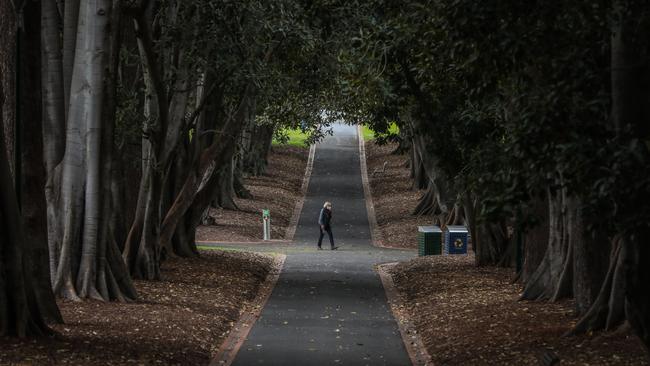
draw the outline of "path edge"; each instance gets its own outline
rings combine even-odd
[[[213,247],[217,247],[221,245],[257,245],[280,244],[288,244],[292,241],[284,239],[272,239],[267,241],[260,240],[254,241],[221,241],[203,240],[199,240],[195,241],[196,245],[199,246]]]
[[[233,326],[229,334],[223,342],[208,366],[228,366],[232,364],[240,349],[269,299],[277,283],[287,255],[279,254],[275,259],[272,267],[261,286],[254,300],[250,305],[250,310],[245,310]]]
[[[402,313],[398,312],[398,308],[404,308],[404,303],[395,286],[393,279],[388,270],[397,264],[397,262],[379,264],[374,267],[381,280],[392,314],[396,321],[404,344],[413,366],[433,366],[434,364],[431,357],[427,351],[421,338],[414,325],[407,316]]]
[[[361,125],[357,125],[357,136],[359,144],[360,165],[362,184],[364,193],[366,208],[370,229],[371,241],[374,246],[384,248],[391,248],[384,245],[382,235],[377,224],[373,200],[369,184],[369,180],[367,166],[365,148],[365,142],[363,138],[362,129]]]
[[[313,168],[314,158],[315,154],[316,144],[312,144],[310,147],[309,155],[301,187],[301,197],[297,201],[294,207],[293,213],[288,227],[285,232],[285,240],[289,241],[293,241],[293,240],[302,210],[310,179]]]

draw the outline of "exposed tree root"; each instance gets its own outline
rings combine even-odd
[[[419,200],[418,204],[413,211],[412,215],[422,216],[420,215],[437,215],[441,213],[440,208],[436,199],[436,194],[432,183]]]
[[[242,181],[242,177],[239,175],[235,175],[234,177],[233,184],[235,193],[238,198],[249,199],[253,196],[252,195],[248,189],[245,186]]]
[[[476,252],[476,263],[478,266],[489,265],[496,265],[509,266],[512,258],[509,252],[512,247],[512,240],[508,240],[504,223],[477,223],[477,237],[472,237]]]
[[[650,282],[650,266],[646,265],[650,262],[650,245],[648,245],[648,239],[650,239],[650,230],[647,227],[629,238],[625,244],[626,250],[623,262],[624,268],[626,300],[625,305],[626,318],[645,345],[646,349],[650,352],[650,310],[650,291],[648,291],[648,285]]]
[[[571,284],[572,278],[570,277],[572,273],[568,267],[573,265],[570,247],[566,233],[566,228],[564,224],[565,218],[563,214],[565,206],[565,197],[564,192],[549,192],[549,240],[545,254],[541,262],[525,286],[524,291],[521,298],[531,300],[556,300],[563,297],[572,295]]]
[[[603,329],[607,330],[611,330],[621,325],[625,319],[625,313],[624,304],[625,304],[623,264],[625,250],[621,238],[615,239],[609,267],[608,271],[598,296],[587,313],[581,318],[574,328],[567,334],[571,335],[582,334],[590,331]]]

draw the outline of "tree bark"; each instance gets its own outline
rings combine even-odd
[[[25,227],[29,229],[25,231],[25,268],[32,280],[33,289],[40,312],[48,321],[63,323],[63,321],[51,289],[51,276],[49,268],[48,242],[45,191],[45,174],[43,156],[43,128],[41,88],[41,15],[40,3],[28,2],[23,10],[23,30],[19,32],[22,46],[18,61],[22,65],[18,78],[20,86],[18,93],[20,113],[19,123],[24,131],[30,131],[28,140],[19,136],[22,140],[19,146],[23,146],[21,153],[22,175],[19,179],[22,187],[21,208]]]
[[[169,247],[176,228],[185,213],[192,204],[202,182],[204,182],[206,173],[211,174],[212,170],[217,169],[224,168],[232,178],[232,154],[239,138],[241,132],[241,128],[248,110],[249,97],[252,87],[248,86],[245,91],[241,102],[234,116],[228,121],[224,125],[218,136],[215,136],[211,145],[201,153],[200,158],[194,162],[193,167],[175,201],[166,216],[161,229],[160,243],[162,247]],[[230,154],[225,153],[230,149]],[[230,184],[232,188],[232,182]]]
[[[613,329],[627,320],[650,352],[650,294],[647,289],[650,278],[650,252],[647,244],[650,237],[647,222],[636,227],[617,234],[614,239],[610,265],[597,298],[572,331],[573,334],[602,329]],[[613,2],[611,50],[611,84],[612,96],[611,119],[619,139],[624,138],[627,129],[633,132],[634,136],[647,141],[650,130],[648,126],[648,109],[646,101],[650,91],[648,80],[650,80],[647,59],[641,52],[648,49],[647,38],[638,34],[637,24],[639,13],[629,8],[630,2],[619,0]],[[645,164],[650,160],[647,147],[639,146],[635,152]],[[648,198],[647,192],[642,192],[638,202],[645,202]]]
[[[610,248],[610,241],[606,233],[601,230],[594,230],[590,233],[588,232],[580,203],[574,197],[568,207],[575,207],[575,209],[568,212],[567,224],[568,238],[570,244],[573,248],[573,293],[576,305],[576,313],[581,316],[587,312],[596,299],[599,293],[607,271]]]
[[[45,0],[41,1],[42,9],[42,22],[43,58],[42,66],[43,92],[43,150],[46,173],[46,180],[45,189],[48,236],[50,276],[54,278],[56,274],[56,265],[60,246],[60,226],[57,222],[58,218],[59,190],[57,183],[60,179],[60,171],[59,166],[63,158],[65,146],[65,119],[66,107],[65,103],[68,99],[65,95],[63,81],[63,66],[62,49],[60,33],[61,24],[58,9],[55,0]],[[68,4],[71,8],[73,4]]]
[[[625,281],[625,316],[632,326],[636,333],[645,345],[647,350],[650,352],[650,310],[650,294],[647,289],[650,278],[650,248],[647,244],[650,240],[650,231],[646,229],[638,232],[625,243],[625,251],[623,259],[623,274]]]
[[[135,297],[135,292],[123,264],[119,259],[117,248],[109,229],[111,202],[110,188],[112,165],[113,129],[115,106],[114,98],[115,88],[114,79],[119,47],[118,27],[121,3],[105,0],[81,1],[79,12],[79,22],[71,87],[70,108],[68,115],[65,152],[63,161],[61,189],[62,233],[61,245],[53,291],[60,296],[72,299],[91,298],[102,300],[127,300]]]
[[[475,249],[475,260],[477,266],[494,265],[507,266],[511,265],[513,242],[507,238],[507,229],[504,221],[499,222],[480,222],[476,224],[477,237],[472,236],[472,242]]]
[[[536,221],[532,227],[527,227],[524,233],[523,254],[522,272],[520,277],[523,284],[527,284],[529,280],[542,261],[549,241],[549,205],[546,198],[533,198],[529,209],[525,214],[533,217]]]
[[[549,206],[549,239],[544,257],[539,265],[525,286],[522,296],[523,299],[537,300],[555,300],[572,295],[572,272],[573,268],[572,261],[573,257],[570,242],[569,244],[566,228],[564,224],[565,217],[563,213],[566,207],[566,195],[564,189],[553,191],[549,189],[547,194]]]
[[[411,167],[411,177],[413,180],[413,190],[428,189],[428,180],[426,179],[426,175],[420,154],[420,152],[417,147],[415,143],[411,143],[411,161],[412,159]]]
[[[151,2],[146,10],[134,16],[133,23],[143,68],[146,89],[145,106],[145,113],[147,120],[144,127],[145,135],[143,146],[146,151],[144,162],[148,165],[143,169],[143,183],[149,186],[141,188],[139,201],[142,205],[131,228],[125,249],[125,257],[134,277],[152,280],[160,280],[160,267],[161,251],[159,246],[161,225],[161,206],[165,185],[173,159],[173,154],[179,142],[185,119],[178,116],[187,105],[174,99],[170,105],[164,82],[165,73],[160,59],[154,48],[154,43],[151,25],[153,16]],[[187,86],[187,76],[183,76],[183,68],[188,66],[183,63],[175,68],[182,71],[176,76],[177,83]],[[187,98],[181,95],[176,98]]]
[[[80,6],[80,0],[66,0],[64,4],[63,29],[62,42],[62,70],[63,84],[64,106],[64,115],[65,121],[67,121],[70,101],[71,87],[72,78],[75,59],[76,45],[78,33],[79,14]]]
[[[0,290],[0,336],[17,336],[21,337],[47,334],[51,332],[44,321],[30,275],[26,270],[29,266],[26,260],[26,254],[23,250],[28,244],[24,234],[24,226],[9,165],[10,160],[7,155],[7,147],[5,143],[4,126],[0,130]],[[2,84],[0,82],[0,114],[3,110],[5,97]],[[4,124],[11,121],[3,120]]]
[[[16,103],[16,97],[15,92],[16,86],[15,82],[16,76],[16,31],[17,27],[15,13],[11,0],[0,0],[0,83],[0,87],[4,92],[4,107],[0,119],[5,122],[0,126],[3,130],[5,138],[4,142],[7,149],[9,168],[12,175],[14,174],[14,136]]]
[[[268,164],[268,157],[271,147],[274,129],[272,125],[263,125],[261,126],[254,126],[252,135],[249,139],[248,144],[244,143],[243,150],[244,157],[243,168],[244,172],[253,176],[263,175]],[[251,119],[254,124],[254,118]]]

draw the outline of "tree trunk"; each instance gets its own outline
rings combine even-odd
[[[621,324],[625,319],[625,294],[623,290],[624,283],[623,262],[625,256],[621,253],[626,251],[623,239],[620,237],[614,240],[609,268],[596,299],[591,305],[589,309],[579,321],[570,333],[573,334],[580,334],[592,330],[608,329],[613,329]]]
[[[568,239],[570,244],[573,248],[573,293],[576,304],[576,311],[578,315],[585,314],[596,299],[598,295],[605,276],[607,271],[610,248],[610,242],[606,233],[601,230],[594,230],[590,233],[588,233],[583,215],[582,208],[576,198],[572,197],[568,207],[576,207],[567,213],[567,225]]]
[[[587,312],[576,325],[572,333],[582,333],[590,330],[613,329],[627,320],[645,345],[650,351],[650,293],[647,289],[650,278],[650,250],[648,250],[649,231],[647,223],[640,223],[640,227],[618,234],[614,239],[609,268],[597,298]],[[613,6],[611,50],[611,82],[612,96],[611,119],[619,138],[623,136],[623,132],[629,128],[638,138],[647,140],[650,129],[647,122],[648,114],[646,99],[649,92],[648,81],[650,77],[646,55],[641,54],[642,50],[648,50],[647,38],[639,37],[637,26],[639,13],[627,8],[630,3],[623,1],[614,1]],[[647,147],[639,146],[635,152],[646,165],[649,159]],[[639,198],[639,202],[647,201],[647,191],[644,196]]]
[[[25,247],[30,248],[24,233],[24,226],[21,213],[18,204],[18,199],[9,165],[8,149],[5,143],[4,124],[14,122],[10,120],[3,120],[3,125],[0,129],[0,336],[17,336],[21,337],[46,334],[50,332],[44,321],[38,301],[39,297],[34,288],[34,282],[28,269],[31,265],[27,261],[26,256],[30,254],[23,251]],[[2,83],[0,83],[0,116],[3,112],[5,96]]]
[[[70,101],[71,87],[72,78],[75,59],[76,45],[78,33],[79,14],[80,6],[80,0],[65,0],[64,6],[62,48],[62,67],[64,106],[64,115],[65,121],[67,121]]]
[[[143,129],[146,133],[142,143],[147,155],[143,162],[147,165],[143,169],[143,185],[140,191],[138,212],[130,231],[125,248],[125,254],[128,265],[134,277],[152,280],[160,280],[160,270],[161,250],[159,246],[161,227],[161,206],[165,184],[171,166],[173,154],[179,142],[185,120],[179,117],[187,104],[174,99],[170,105],[167,91],[164,84],[164,69],[155,49],[151,25],[153,17],[152,2],[149,6],[145,12],[136,14],[133,20],[134,29],[136,34],[146,87],[145,104],[145,113],[147,120]],[[180,71],[173,86],[186,85],[187,78],[182,71],[187,65],[183,64],[176,67]],[[181,96],[175,98],[186,98]]]
[[[462,197],[462,203],[464,207],[463,209],[465,213],[466,225],[469,234],[471,239],[471,247],[472,251],[476,252],[476,246],[475,242],[478,237],[477,208],[477,204],[478,200],[469,193],[465,193]]]
[[[146,179],[147,185],[141,224],[142,230],[139,234],[139,240],[135,247],[135,255],[131,257],[130,262],[131,273],[134,278],[150,280],[160,280],[160,249],[158,245],[160,233],[160,200],[162,193],[163,176],[164,172],[159,171],[150,165],[146,171],[147,177],[142,180]],[[137,229],[136,223],[139,227],[141,222],[137,218],[132,230]]]
[[[233,170],[232,161],[230,161],[219,170],[220,174],[219,187],[219,192],[216,198],[217,205],[222,208],[228,210],[237,210],[239,209],[234,200],[235,195],[233,181]]]
[[[17,29],[15,12],[11,0],[0,0],[0,87],[4,92],[4,107],[0,116],[0,120],[4,122],[1,126],[5,138],[4,142],[7,150],[10,174],[14,175],[14,136],[16,103],[16,97],[15,93],[16,85],[16,33]]]
[[[421,135],[413,139],[413,147],[416,151],[425,178],[427,182],[426,186],[427,188],[426,192],[421,198],[413,213],[416,215],[434,215],[434,223],[443,226],[447,219],[447,217],[457,195],[452,192],[449,179],[440,167],[438,158],[426,153],[429,142],[425,136]]]
[[[75,57],[75,53],[77,49],[77,30],[79,23],[79,6],[82,0],[66,0],[64,4],[63,21],[63,93],[64,99],[65,120],[68,121],[68,110],[70,106],[70,98],[72,79],[72,75],[74,67]]]
[[[194,202],[190,208],[185,214],[184,220],[185,224],[183,228],[185,230],[179,238],[185,240],[185,242],[180,244],[192,250],[196,250],[195,238],[196,230],[201,223],[201,221],[204,215],[209,208],[211,203],[216,197],[219,191],[219,182],[220,176],[219,172],[215,170],[196,195]]]
[[[623,264],[624,268],[623,273],[625,284],[625,316],[632,326],[632,327],[645,345],[647,349],[650,353],[650,293],[647,289],[650,282],[650,252],[650,248],[647,244],[650,240],[650,233],[647,228],[638,232],[625,243],[625,250]]]
[[[113,159],[110,188],[110,194],[112,202],[112,206],[110,224],[110,229],[121,253],[124,249],[124,246],[127,241],[129,216],[127,214],[131,208],[126,205],[128,199],[126,193],[126,184],[125,173],[122,154],[120,150]]]
[[[22,168],[19,170],[24,174],[19,178],[22,187],[20,200],[25,227],[29,229],[25,231],[25,267],[32,281],[33,290],[41,313],[47,320],[62,324],[63,320],[52,292],[49,265],[45,191],[45,174],[43,156],[43,122],[41,104],[41,21],[40,4],[28,2],[24,10],[23,24],[24,30],[20,31],[21,52],[18,62],[22,65],[18,78],[20,87],[18,91],[20,118],[18,122],[24,131],[30,131],[28,139],[17,136],[23,140],[17,145],[22,146],[21,159]]]
[[[411,165],[411,177],[413,180],[413,189],[417,190],[424,189],[428,189],[428,182],[420,154],[417,147],[415,143],[413,143],[411,149],[412,152],[411,157],[412,162]]]
[[[137,268],[136,264],[139,247],[142,239],[145,218],[145,214],[147,207],[147,199],[150,189],[150,175],[149,170],[151,169],[148,162],[151,153],[149,144],[143,139],[142,155],[143,165],[139,189],[135,215],[127,236],[123,251],[123,258],[128,267],[131,274],[136,273]]]
[[[62,237],[54,288],[56,295],[72,299],[89,298],[104,300],[116,299],[123,300],[135,297],[135,292],[119,258],[115,242],[108,228],[110,217],[110,188],[112,160],[115,85],[113,80],[107,80],[115,75],[115,66],[119,50],[117,34],[121,3],[104,0],[81,1],[79,12],[78,38],[71,85],[70,108],[68,115],[65,154],[63,160],[61,189]]]
[[[507,266],[511,265],[513,245],[513,241],[507,238],[507,229],[504,221],[498,222],[481,222],[477,223],[477,236],[472,238],[472,242],[476,252],[475,260],[477,266],[494,265]]]
[[[46,199],[46,211],[47,219],[50,275],[53,279],[56,274],[56,265],[60,246],[60,226],[58,222],[59,188],[56,183],[60,180],[60,169],[58,169],[63,158],[65,146],[65,123],[66,103],[68,99],[65,95],[63,81],[63,66],[62,49],[60,33],[61,24],[57,6],[55,0],[44,0],[41,2],[42,8],[42,19],[43,61],[42,65],[43,93],[43,150],[46,173],[45,195]],[[68,6],[73,7],[71,2]]]
[[[243,168],[245,172],[253,176],[263,175],[268,164],[268,154],[269,154],[272,142],[274,128],[270,125],[263,125],[261,126],[254,126],[253,133],[250,139],[250,143],[244,146],[245,159]],[[254,122],[254,117],[250,119]]]
[[[549,300],[553,301],[572,295],[572,284],[573,260],[572,247],[569,242],[564,213],[567,209],[567,203],[565,189],[560,189],[554,192],[549,189],[548,193],[549,211],[549,239],[544,257],[525,287],[522,295],[522,299],[539,300]]]
[[[232,156],[236,147],[241,131],[241,126],[246,116],[248,108],[250,90],[245,92],[241,102],[234,117],[227,121],[218,135],[214,137],[212,144],[202,152],[200,157],[194,164],[180,192],[166,216],[162,226],[160,241],[161,247],[169,247],[176,228],[185,213],[193,203],[201,185],[206,179],[206,174],[212,174],[213,169],[224,169],[227,173],[223,174],[232,178],[233,162]],[[232,181],[229,181],[230,187],[233,188]],[[232,194],[229,198],[232,200]]]
[[[520,277],[523,284],[527,284],[529,280],[542,261],[549,241],[549,206],[547,199],[537,198],[533,198],[529,210],[526,214],[533,217],[537,222],[531,227],[526,228],[524,234],[522,271]]]

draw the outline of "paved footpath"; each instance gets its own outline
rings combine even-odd
[[[333,136],[328,137],[317,146],[309,187],[293,243],[281,245],[255,246],[254,250],[285,252],[287,257],[275,289],[236,357],[232,365],[411,365],[395,320],[388,305],[380,279],[373,268],[375,264],[407,259],[416,255],[413,251],[382,249],[372,246],[361,179],[357,131],[355,126],[335,125]],[[318,236],[317,217],[325,200],[333,202],[333,233],[338,250],[331,252],[325,235],[322,252],[315,249]]]

